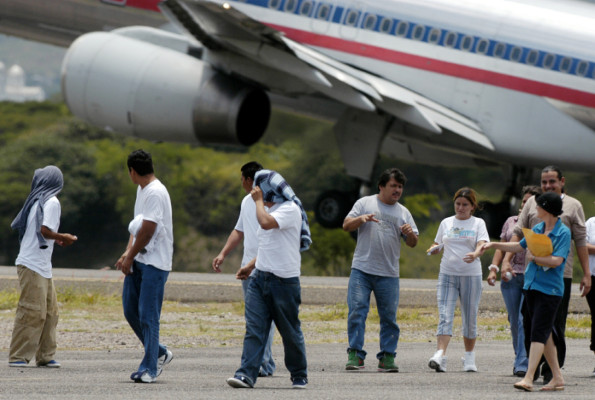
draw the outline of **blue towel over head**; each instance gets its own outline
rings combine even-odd
[[[302,221],[300,247],[300,251],[308,250],[312,242],[307,215],[300,200],[295,194],[290,186],[280,174],[274,171],[264,169],[256,172],[254,180],[254,186],[259,186],[263,194],[263,200],[266,202],[272,202],[279,203],[287,201],[293,201],[300,208],[302,216]]]

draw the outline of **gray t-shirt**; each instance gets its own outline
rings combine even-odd
[[[398,203],[388,205],[380,201],[377,195],[372,195],[361,198],[357,201],[347,216],[351,218],[373,213],[379,222],[367,222],[358,227],[358,239],[351,266],[366,273],[380,276],[399,277],[400,239],[405,237],[399,228],[404,224],[409,224],[417,236],[419,233],[411,214],[404,206]]]

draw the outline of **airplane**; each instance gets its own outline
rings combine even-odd
[[[362,182],[359,193],[327,192],[320,195],[315,208],[317,222],[326,227],[338,227],[357,197],[369,193],[373,170],[380,153],[394,158],[431,165],[476,167],[503,166],[510,171],[510,180],[502,202],[492,208],[487,222],[494,237],[511,210],[510,198],[531,175],[532,168],[554,164],[566,169],[593,173],[595,159],[595,6],[584,1],[522,0],[258,0],[144,0],[1,0],[0,31],[69,47],[62,65],[62,93],[73,114],[94,125],[149,140],[248,146],[257,142],[266,130],[272,106],[335,121],[334,132],[347,174]]]

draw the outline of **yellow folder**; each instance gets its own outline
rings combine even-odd
[[[551,240],[547,235],[535,233],[530,229],[524,228],[522,229],[528,248],[534,256],[542,257],[551,255],[553,252],[553,246]]]

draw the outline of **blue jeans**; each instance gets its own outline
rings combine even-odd
[[[253,385],[255,384],[262,361],[273,320],[283,340],[285,356],[285,364],[292,378],[307,378],[307,366],[305,344],[299,318],[299,306],[301,302],[301,290],[299,277],[289,278],[281,278],[271,273],[256,270],[251,277],[246,294],[245,310],[246,330],[240,368],[236,371],[235,376],[243,376]]]
[[[272,354],[272,346],[274,337],[275,329],[274,322],[273,322],[270,329],[268,341],[267,341],[260,370],[263,375],[273,375],[276,369],[276,366]],[[246,302],[246,295],[248,287],[250,280],[250,278],[242,281],[242,285],[244,296],[244,302]]]
[[[363,350],[366,320],[369,310],[371,292],[374,292],[380,321],[380,352],[376,355],[379,360],[386,354],[396,356],[396,350],[400,333],[400,329],[396,321],[396,317],[399,298],[399,278],[380,276],[365,273],[357,269],[352,269],[349,280],[347,301],[348,305],[348,338],[349,346],[348,351],[355,350],[361,359],[365,359],[367,353]]]
[[[129,324],[143,345],[145,350],[144,358],[138,368],[138,372],[148,371],[151,376],[156,377],[157,371],[157,361],[159,357],[166,353],[166,347],[159,343],[160,316],[164,292],[164,287],[170,272],[158,269],[152,266],[133,261],[132,274],[125,277],[122,296],[124,314]]]
[[[511,332],[515,357],[513,372],[522,371],[527,371],[528,365],[527,353],[525,347],[525,337],[523,323],[523,318],[521,312],[521,307],[523,299],[524,274],[518,274],[507,282],[501,281],[501,292],[507,309]]]

